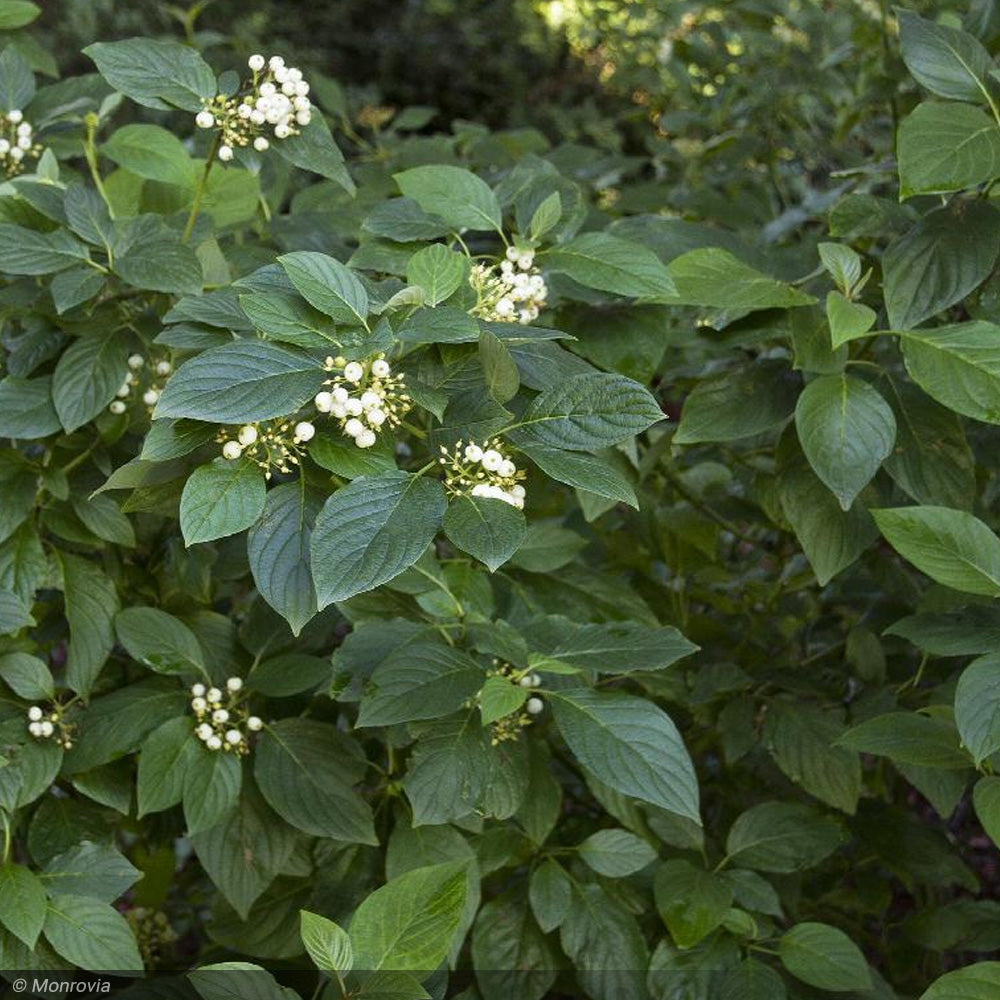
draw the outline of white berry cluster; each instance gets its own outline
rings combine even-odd
[[[340,369],[340,373],[324,384],[330,388],[320,391],[313,400],[318,412],[328,413],[338,420],[343,433],[354,440],[358,448],[369,448],[375,444],[379,432],[384,428],[396,428],[412,405],[410,397],[405,393],[405,383],[402,377],[393,373],[382,353],[368,360],[347,362],[343,357],[326,358],[327,371]]]
[[[451,495],[460,496],[467,495],[497,499],[523,510],[526,495],[524,487],[519,480],[525,479],[525,472],[517,468],[514,462],[500,450],[502,444],[499,438],[495,438],[480,445],[472,441],[465,443],[461,440],[457,441],[453,452],[441,445],[439,462],[444,468],[446,489]]]
[[[255,462],[264,472],[267,479],[271,479],[274,469],[286,474],[292,471],[291,467],[299,464],[303,446],[315,436],[315,427],[310,421],[278,420],[245,424],[237,428],[223,427],[215,440],[221,445],[222,456],[231,462],[244,456]]]
[[[194,733],[208,750],[230,752],[242,756],[249,753],[248,733],[259,732],[263,727],[263,722],[259,717],[249,714],[245,706],[241,704],[242,679],[235,676],[226,681],[225,692],[215,687],[206,688],[205,684],[197,683],[190,688],[192,698],[190,704],[197,721]]]
[[[548,292],[544,278],[534,266],[534,250],[509,246],[505,258],[497,266],[480,263],[474,266],[470,274],[470,282],[477,296],[477,303],[472,309],[473,314],[489,321],[531,323],[538,317],[540,310],[544,305]]]
[[[522,709],[516,710],[490,723],[490,741],[493,746],[518,739],[522,730],[532,723],[533,717],[539,715],[544,710],[544,702],[537,695],[526,699]],[[522,688],[534,689],[541,685],[542,679],[537,673],[520,671],[510,663],[494,658],[492,668],[487,671],[487,677],[500,676]]]
[[[127,406],[126,401],[136,392],[150,413],[156,405],[167,381],[173,370],[172,362],[165,359],[148,361],[142,354],[134,353],[128,357],[128,367],[123,376],[123,382],[116,394],[116,398],[108,407],[112,414],[119,415],[125,413]]]
[[[60,705],[54,705],[52,709],[46,710],[37,705],[32,705],[27,709],[28,731],[31,736],[39,740],[54,739],[58,745],[69,751],[73,746],[72,737],[74,726],[64,721]]]
[[[253,54],[247,62],[254,76],[236,96],[219,95],[204,102],[204,107],[196,116],[196,124],[203,129],[218,128],[222,133],[217,155],[223,163],[232,160],[235,147],[245,147],[251,144],[256,151],[263,152],[269,148],[270,140],[264,133],[270,126],[274,138],[280,140],[299,133],[300,129],[311,122],[312,106],[308,96],[310,87],[299,68],[286,66],[283,57],[276,55],[267,60],[261,54]]]
[[[23,171],[25,157],[39,158],[43,147],[35,142],[32,125],[23,119],[23,111],[14,109],[0,116],[0,166],[8,178],[15,176]]]

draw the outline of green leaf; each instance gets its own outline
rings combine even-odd
[[[143,877],[143,873],[131,864],[125,856],[111,846],[85,841],[50,859],[40,877],[48,893],[53,896],[68,895],[89,897],[110,904],[119,898],[135,883]]]
[[[350,925],[350,937],[355,955],[355,967],[368,970],[426,971],[435,969],[447,954],[463,914],[467,887],[466,862],[458,861],[414,869],[394,879],[367,897],[356,909]]]
[[[92,971],[114,970],[123,972],[143,970],[143,963],[127,919],[110,905],[91,898],[71,895],[59,895],[50,901],[44,928],[45,936],[57,953],[82,969]]]
[[[505,676],[492,676],[487,678],[478,694],[478,701],[482,725],[488,726],[499,719],[519,710],[528,698],[528,691]]]
[[[216,75],[194,48],[177,42],[133,38],[115,42],[92,44],[83,50],[97,65],[98,70],[110,85],[141,105],[166,111],[172,106],[195,112],[201,109],[203,100],[214,96],[216,92]]]
[[[117,330],[81,337],[62,354],[56,367],[52,385],[52,397],[63,428],[69,433],[84,425],[105,409],[122,385],[128,371],[126,361],[128,354],[127,342]]]
[[[446,535],[458,548],[480,560],[493,572],[510,559],[523,541],[526,531],[526,521],[522,511],[502,500],[486,497],[461,496],[452,501],[445,512],[443,526]]]
[[[472,940],[472,961],[477,973],[477,981],[483,1000],[508,1000],[512,997],[522,1000],[542,1000],[555,980],[558,959],[554,945],[547,941],[534,922],[525,900],[502,897],[487,902],[477,914]]]
[[[280,721],[264,730],[254,751],[254,776],[267,803],[288,823],[311,835],[376,845],[370,806],[352,789],[352,779],[359,780],[362,774],[356,772],[357,762],[352,759],[355,749],[332,727],[322,722],[291,717]]]
[[[538,444],[519,441],[519,447],[540,469],[553,479],[595,494],[600,497],[627,504],[638,509],[639,503],[631,483],[612,465],[602,458],[581,451],[567,451]]]
[[[188,973],[187,978],[202,1000],[292,1000],[292,996],[298,996],[294,991],[281,987],[270,973],[255,964],[240,962],[229,962],[207,965]]]
[[[804,805],[778,802],[765,802],[751,808],[740,815],[730,828],[726,842],[727,860],[732,865],[769,872],[789,873],[810,868],[820,863],[841,845],[842,835],[839,824]]]
[[[898,711],[876,716],[866,720],[850,729],[839,738],[838,744],[860,752],[889,757],[893,761],[927,767],[947,769],[967,769],[971,763],[967,754],[959,748],[958,732],[950,721],[931,717],[913,712]]]
[[[166,720],[152,732],[143,743],[139,757],[137,788],[138,817],[165,810],[181,802],[186,774],[192,766],[205,764],[200,756],[203,752],[194,733],[194,725],[189,715]]]
[[[50,670],[45,662],[36,657],[24,652],[12,652],[0,656],[0,678],[19,696],[31,701],[50,700],[54,694],[54,683]]]
[[[552,691],[549,698],[561,734],[581,764],[603,782],[618,791],[690,819],[700,824],[697,781],[692,764],[679,734],[669,716],[649,701],[625,694],[600,693],[586,688]]]
[[[971,188],[1000,176],[1000,125],[981,109],[965,104],[938,102],[922,103],[901,123],[897,139],[897,154],[902,198],[923,194],[939,194]]]
[[[411,257],[407,265],[406,277],[409,284],[418,286],[424,291],[424,301],[427,305],[434,306],[450,297],[459,287],[465,278],[467,259],[461,254],[451,250],[443,244],[435,243],[419,251]]]
[[[31,609],[27,602],[15,594],[0,590],[0,635],[14,635],[23,628],[36,624],[36,620],[31,613]]]
[[[403,472],[389,472],[381,475],[360,477],[330,496],[317,517],[310,544],[312,570],[319,608],[323,608],[335,601],[342,601],[389,581],[415,562],[430,543],[439,527],[446,508],[445,496],[439,483]]]
[[[981,521],[967,512],[932,506],[873,510],[873,516],[884,537],[903,557],[936,582],[963,592],[991,596],[1000,596],[1000,539]]]
[[[65,612],[69,624],[70,638],[66,667],[66,684],[83,697],[89,693],[114,643],[112,623],[119,609],[119,601],[115,585],[96,565],[81,557],[59,552],[64,584]]]
[[[713,441],[732,441],[761,434],[784,423],[793,414],[802,383],[800,376],[790,370],[785,361],[766,360],[700,380],[685,400],[679,425],[673,439],[675,444],[689,444]]]
[[[41,14],[41,8],[29,0],[1,0],[0,5],[0,30],[8,31],[23,27],[32,22]]]
[[[198,754],[184,773],[182,800],[187,832],[189,836],[214,827],[233,809],[239,798],[242,780],[242,771],[240,760],[234,754],[208,750],[203,747],[196,747]]]
[[[532,911],[543,933],[549,933],[560,925],[567,915],[571,904],[572,886],[569,877],[555,859],[547,858],[532,871],[529,889],[529,898]]]
[[[515,396],[520,385],[520,377],[517,365],[508,349],[501,339],[487,329],[483,329],[479,336],[479,359],[482,366],[489,394],[500,403],[505,403]]]
[[[958,101],[979,102],[990,102],[990,72],[993,66],[991,57],[975,37],[959,29],[927,20],[909,10],[896,8],[903,59],[914,78],[924,87],[939,96]]]
[[[977,767],[988,757],[1000,748],[1000,654],[993,653],[978,658],[966,667],[959,679],[955,693],[955,721],[963,744],[972,755]]]
[[[674,858],[657,868],[654,886],[656,907],[677,946],[681,948],[692,948],[719,926],[732,904],[732,886],[722,875],[706,871],[684,860]]]
[[[901,348],[908,373],[928,394],[950,410],[989,423],[1000,423],[1000,362],[995,349],[1000,327],[984,321],[974,321],[966,323],[901,332]]]
[[[839,929],[823,924],[810,922],[797,924],[779,939],[778,948],[781,961],[786,970],[802,981],[817,988],[833,992],[868,991],[872,986],[871,975],[863,955],[858,947]]]
[[[320,915],[304,910],[300,910],[300,935],[307,952],[318,969],[343,973],[350,971],[353,966],[354,958],[350,937],[338,924]]]
[[[532,240],[538,240],[556,226],[562,216],[563,210],[561,197],[558,191],[554,191],[542,200],[532,215],[529,225],[529,234]]]
[[[643,869],[657,858],[657,853],[645,840],[633,833],[620,829],[608,829],[598,831],[588,837],[577,846],[577,851],[584,862],[594,871],[601,875],[613,878],[625,877]]]
[[[1000,962],[979,962],[948,973],[937,979],[931,987],[921,995],[920,1000],[992,1000],[1000,986]]]
[[[299,134],[273,144],[271,148],[285,160],[301,169],[310,171],[335,182],[350,194],[354,194],[355,186],[344,161],[343,155],[335,143],[328,124],[314,107],[310,124],[300,130]]]
[[[273,339],[308,348],[329,344],[341,346],[336,327],[331,319],[295,295],[277,293],[240,295],[240,305],[254,326]]]
[[[779,974],[775,970],[759,961],[752,959],[746,959],[738,966],[730,970],[722,983],[719,1000],[786,1000],[787,995],[784,983]]]
[[[501,208],[495,194],[483,180],[464,168],[445,165],[416,167],[393,175],[402,194],[416,202],[422,210],[445,220],[450,226],[475,230],[499,230],[501,225]]]
[[[809,305],[816,301],[813,297],[756,270],[740,260],[727,250],[717,247],[702,247],[683,254],[671,261],[668,270],[676,289],[675,294],[666,298],[670,303],[719,308],[735,311],[750,311],[773,308],[785,308]]]
[[[118,128],[101,148],[103,154],[120,166],[139,176],[169,184],[188,186],[194,182],[194,164],[183,144],[172,132],[155,125],[133,124]]]
[[[363,698],[357,724],[361,727],[379,726],[445,716],[459,709],[465,701],[479,690],[484,680],[484,672],[468,654],[440,642],[426,641],[410,643],[384,660],[376,669],[371,678],[371,689]]]
[[[317,612],[317,601],[310,568],[309,551],[312,526],[320,506],[319,495],[307,489],[303,482],[282,484],[268,491],[262,515],[247,534],[247,557],[259,595],[287,621],[294,635],[298,635]]]
[[[583,624],[562,616],[551,615],[528,623],[522,630],[532,657],[540,654],[549,665],[553,660],[573,668],[608,674],[624,674],[634,671],[663,670],[682,658],[692,654],[699,649],[673,627],[652,628],[633,622],[612,622],[601,624]]]
[[[63,429],[52,400],[52,379],[48,376],[31,379],[23,379],[9,376],[0,380],[0,436],[17,439],[31,440],[46,437]]]
[[[30,65],[15,45],[7,45],[0,56],[0,109],[5,112],[16,109],[23,111],[31,101],[36,92],[34,76]]]
[[[63,270],[89,258],[87,247],[61,228],[49,233],[42,233],[16,225],[0,223],[0,240],[6,248],[0,264],[0,272],[17,275],[47,275]]]
[[[201,262],[193,249],[180,243],[164,240],[154,240],[130,247],[126,253],[116,259],[115,268],[118,275],[127,283],[141,289],[176,294],[196,294],[201,291],[205,280]]]
[[[34,949],[46,919],[46,894],[41,881],[28,868],[8,862],[0,865],[0,893],[5,902],[0,914],[0,923],[30,949]]]
[[[525,410],[519,423],[520,430],[514,441],[526,436],[528,445],[536,443],[546,446],[574,451],[588,451],[619,443],[643,431],[664,418],[661,409],[649,392],[639,384],[623,376],[599,372],[590,372],[572,376],[539,394]]]
[[[814,471],[836,496],[843,510],[849,510],[857,496],[873,477],[892,450],[896,433],[895,417],[889,405],[871,385],[856,377],[841,374],[821,376],[809,383],[799,398],[795,412],[795,423],[802,449]]]
[[[973,789],[973,800],[976,814],[983,828],[995,845],[1000,845],[1000,777],[994,776],[986,776],[979,779]]]
[[[118,639],[132,657],[160,673],[168,674],[189,673],[205,673],[204,658],[200,644],[192,631],[175,616],[154,608],[134,606],[121,611],[116,617],[115,624]]]
[[[220,457],[194,471],[185,484],[180,503],[180,524],[186,546],[236,534],[254,525],[264,512],[266,495],[265,479],[260,469],[255,463],[244,457],[233,460]]]
[[[235,424],[282,417],[297,410],[321,388],[326,376],[320,363],[307,355],[264,341],[245,340],[209,349],[181,365],[167,383],[153,417],[188,417],[207,421]]]
[[[826,299],[826,315],[830,330],[832,347],[835,349],[850,341],[866,335],[871,329],[877,318],[875,311],[862,303],[848,301],[840,292],[830,291]]]
[[[995,266],[1000,248],[1000,211],[985,202],[967,202],[959,200],[951,205],[929,212],[912,228],[889,244],[882,257],[884,295],[891,328],[898,330],[907,330],[960,301],[989,276]]]
[[[365,326],[369,307],[367,293],[363,284],[351,269],[334,258],[322,253],[307,251],[298,251],[278,258],[282,267],[295,287],[311,305],[337,322]]]
[[[633,298],[651,299],[659,301],[670,300],[675,294],[674,282],[668,269],[653,252],[641,244],[604,233],[586,233],[545,253],[538,261],[548,269],[565,274],[585,287]]]

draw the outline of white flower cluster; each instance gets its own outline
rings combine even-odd
[[[303,445],[309,442],[315,434],[314,424],[304,420],[294,423],[290,420],[280,420],[246,424],[235,429],[223,427],[216,440],[221,446],[222,456],[231,462],[245,455],[264,470],[267,480],[272,477],[272,467],[283,473],[291,473],[291,466],[299,464]]]
[[[225,693],[218,688],[196,683],[190,689],[192,697],[190,704],[198,723],[194,731],[195,735],[211,751],[231,752],[241,756],[250,753],[247,733],[258,732],[263,728],[263,722],[259,717],[249,714],[239,702],[243,683],[241,678],[234,676],[227,679]]]
[[[405,392],[405,383],[401,376],[394,374],[384,356],[380,354],[364,362],[354,361],[348,362],[342,357],[326,358],[327,371],[341,369],[341,373],[324,383],[331,388],[320,391],[313,400],[318,412],[328,413],[339,421],[343,433],[354,440],[357,447],[368,448],[374,445],[382,428],[395,428],[412,405],[410,398]]]
[[[473,314],[489,321],[531,323],[537,318],[546,300],[548,292],[544,279],[538,270],[534,268],[534,250],[509,246],[505,258],[498,267],[481,263],[473,267],[470,276],[470,282],[477,295],[477,305],[472,309]]]
[[[140,354],[134,353],[128,357],[128,368],[124,374],[122,385],[116,393],[116,398],[108,407],[112,414],[119,415],[126,412],[126,402],[134,391],[140,392],[142,401],[150,413],[156,406],[167,380],[174,370],[170,361],[165,359],[154,361],[147,365],[147,359]],[[145,380],[146,388],[142,390],[142,385]]]
[[[8,178],[15,176],[23,171],[25,157],[37,158],[42,153],[42,147],[34,141],[32,125],[23,119],[23,111],[14,109],[0,116],[0,165]]]
[[[50,712],[37,705],[32,705],[27,709],[28,731],[30,735],[39,740],[54,739],[62,747],[67,750],[73,747],[72,736],[73,726],[63,721],[62,712],[57,704]]]
[[[232,160],[235,147],[253,146],[256,151],[263,152],[269,148],[270,140],[263,132],[271,126],[273,138],[280,140],[296,134],[311,122],[312,106],[308,96],[310,87],[299,68],[286,66],[283,57],[275,55],[268,60],[261,54],[254,54],[247,61],[254,76],[241,93],[233,97],[220,95],[204,102],[204,107],[196,116],[196,124],[202,129],[221,129],[221,140],[217,155],[223,163]]]
[[[526,491],[520,480],[525,479],[525,472],[518,469],[514,462],[500,451],[501,441],[496,438],[481,445],[471,441],[465,444],[460,439],[451,453],[445,446],[441,446],[439,464],[445,467],[445,487],[448,492],[456,496],[468,495],[498,499],[520,509],[524,507]]]

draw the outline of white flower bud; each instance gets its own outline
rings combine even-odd
[[[208,129],[214,127],[216,123],[214,115],[206,109],[197,113],[196,118],[196,123],[199,128]]]
[[[38,722],[30,722],[28,728],[30,735],[37,737],[42,737],[42,724]]]
[[[156,389],[150,388],[145,391],[142,398],[144,403],[148,406],[155,406],[161,396]]]
[[[211,703],[218,703],[221,699],[222,693],[217,687],[210,687],[206,693],[207,700]]]
[[[233,746],[235,746],[242,742],[242,735],[237,729],[231,729],[225,732],[225,738],[227,743]]]
[[[485,483],[481,483],[474,486],[471,492],[472,496],[486,497],[491,495],[492,487]]]
[[[294,82],[302,81],[303,75],[300,69],[296,67],[289,67],[287,73],[288,79]]]
[[[351,418],[346,421],[343,430],[349,437],[357,438],[365,429],[361,421],[356,418]]]
[[[203,697],[206,691],[205,684],[197,683],[191,686],[191,695],[198,697]]]
[[[336,386],[332,392],[332,396],[335,401],[339,403],[345,403],[350,397],[348,390],[342,386]]]
[[[316,394],[314,398],[314,404],[319,412],[325,413],[329,413],[332,407],[334,398],[330,392],[324,390]]]
[[[286,78],[282,83],[282,93],[287,96],[291,97],[295,95],[296,91],[296,86],[294,82]]]
[[[363,376],[364,372],[362,365],[353,361],[348,363],[344,367],[343,376],[347,381],[355,384],[359,382]]]
[[[506,478],[514,476],[517,470],[515,465],[510,459],[504,459],[501,463],[498,470],[501,475]]]
[[[161,361],[157,363],[155,370],[157,375],[163,377],[168,376],[172,371],[172,364],[168,361]]]
[[[514,314],[515,308],[513,300],[505,296],[498,300],[495,307],[496,315],[500,317],[508,317]]]
[[[531,674],[532,685],[531,686],[536,688],[542,685],[543,681],[541,676],[538,674]]]
[[[234,460],[239,458],[242,453],[242,447],[238,441],[228,441],[223,445],[222,452],[223,457],[229,460]]]
[[[222,741],[218,736],[213,734],[206,739],[206,746],[211,750],[216,751],[221,749],[222,745]]]
[[[27,714],[30,721],[40,721],[43,717],[43,710],[38,706],[30,706]]]
[[[544,708],[544,703],[540,698],[532,697],[527,700],[526,707],[528,713],[532,715],[540,714]]]
[[[285,63],[284,58],[278,55],[273,55],[268,62],[269,67],[273,72],[280,68],[284,67]]]
[[[17,162],[21,161],[24,156],[24,150],[16,146],[9,150],[9,154],[10,158]]]
[[[232,148],[228,145],[221,145],[218,151],[218,159],[223,162],[228,162],[232,160],[234,153]]]
[[[376,406],[366,412],[365,416],[368,423],[373,427],[379,427],[386,421],[386,415],[384,411]]]
[[[298,441],[303,442],[307,442],[312,439],[315,433],[315,428],[313,424],[307,421],[301,421],[295,425],[294,432],[294,438]]]
[[[229,714],[228,710],[219,708],[212,713],[212,721],[216,723],[223,724],[229,720]]]
[[[511,489],[511,495],[518,499],[523,500],[525,496],[525,488],[520,484],[515,484]]]
[[[483,456],[483,450],[478,445],[470,444],[464,450],[465,459],[471,462],[480,462]]]
[[[259,136],[254,139],[253,146],[257,152],[263,152],[267,150],[270,144],[267,138],[263,136]]]
[[[252,445],[258,440],[258,432],[255,426],[248,424],[240,427],[237,435],[239,444],[245,447]]]
[[[364,429],[355,439],[355,442],[358,447],[364,448],[368,448],[375,444],[376,440],[376,436],[374,432],[368,429]]]
[[[274,134],[277,139],[282,139],[287,138],[290,134],[290,129],[288,125],[283,123],[275,124]]]
[[[512,245],[507,247],[505,254],[507,261],[514,262],[518,259],[520,252],[517,247]]]
[[[199,739],[206,741],[213,735],[213,728],[207,723],[202,723],[196,728],[195,732]]]
[[[252,54],[248,60],[248,65],[251,70],[255,72],[258,72],[264,68],[265,64],[264,56],[260,54]]]
[[[31,137],[26,136],[20,136],[17,140],[17,145],[21,150],[26,151],[30,150],[32,143]]]
[[[346,413],[352,416],[358,416],[363,412],[363,408],[360,399],[356,398],[349,398],[343,405]]]
[[[386,378],[390,373],[390,366],[384,359],[380,358],[372,362],[371,369],[373,375],[378,378]]]
[[[129,396],[131,392],[131,386],[130,382],[126,380],[115,394],[120,398],[123,399]]]
[[[310,86],[305,80],[300,80],[296,82],[296,94],[300,97],[305,97],[310,91]]]
[[[16,133],[19,137],[30,136],[32,135],[32,127],[28,122],[23,122],[17,126]]]
[[[520,678],[519,682],[519,686],[523,688],[528,688],[533,686],[533,680],[532,682],[533,675],[527,674]]]
[[[253,108],[250,104],[242,103],[237,108],[237,113],[240,118],[244,120],[248,120],[252,114]]]
[[[207,708],[207,701],[202,697],[194,697],[191,701],[191,708],[197,713],[203,713]]]
[[[276,92],[276,88],[274,83],[268,81],[262,84],[259,89],[259,93],[262,98],[270,98],[274,96]],[[261,102],[258,99],[258,108]]]
[[[256,125],[263,125],[266,121],[266,114],[261,109],[254,109],[250,115],[250,121]]]
[[[376,393],[370,390],[365,390],[360,398],[361,405],[365,410],[380,406],[382,402],[382,398]]]
[[[311,104],[308,98],[301,96],[297,96],[293,99],[292,106],[296,112],[309,111],[311,108]]]
[[[114,400],[109,406],[109,411],[115,415],[122,415],[126,410],[126,406],[124,402],[120,400]]]
[[[297,111],[295,117],[297,125],[306,126],[310,124],[311,120],[311,110],[305,110]]]
[[[237,676],[234,676],[227,679],[226,684],[227,690],[231,693],[235,693],[241,690],[243,686],[243,679]]]
[[[11,147],[10,142],[6,139],[0,139],[0,156],[5,156],[9,152]]]
[[[345,405],[341,403],[335,402],[331,405],[330,412],[335,418],[342,419],[347,415],[347,411]]]
[[[502,455],[494,449],[489,449],[483,453],[481,460],[483,467],[489,471],[493,472],[498,471],[503,460]]]
[[[10,122],[14,124],[17,124],[21,122],[23,118],[23,114],[21,110],[17,109],[12,109],[7,113],[7,117]]]
[[[255,732],[261,730],[263,725],[261,718],[255,716],[249,716],[246,721],[246,725],[249,730]]]
[[[51,721],[46,720],[39,723],[42,737],[50,737],[54,731],[54,727]]]

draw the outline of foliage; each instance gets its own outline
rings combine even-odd
[[[994,532],[1000,392],[996,180],[1000,178],[1000,19],[982,2],[962,21],[945,7],[760,2],[656,5],[627,26],[609,3],[566,4],[557,26],[635,100],[585,128],[598,144],[576,143],[580,121],[558,104],[538,111],[550,132],[458,123],[438,134],[421,108],[358,111],[329,77],[225,47],[186,14],[187,38],[85,39],[92,70],[63,79],[31,28],[34,4],[0,0],[0,69],[2,313],[0,572],[0,969],[177,971],[184,996],[287,999],[297,969],[323,998],[542,998],[985,998],[1000,985],[995,850],[1000,834],[1000,540]]]

